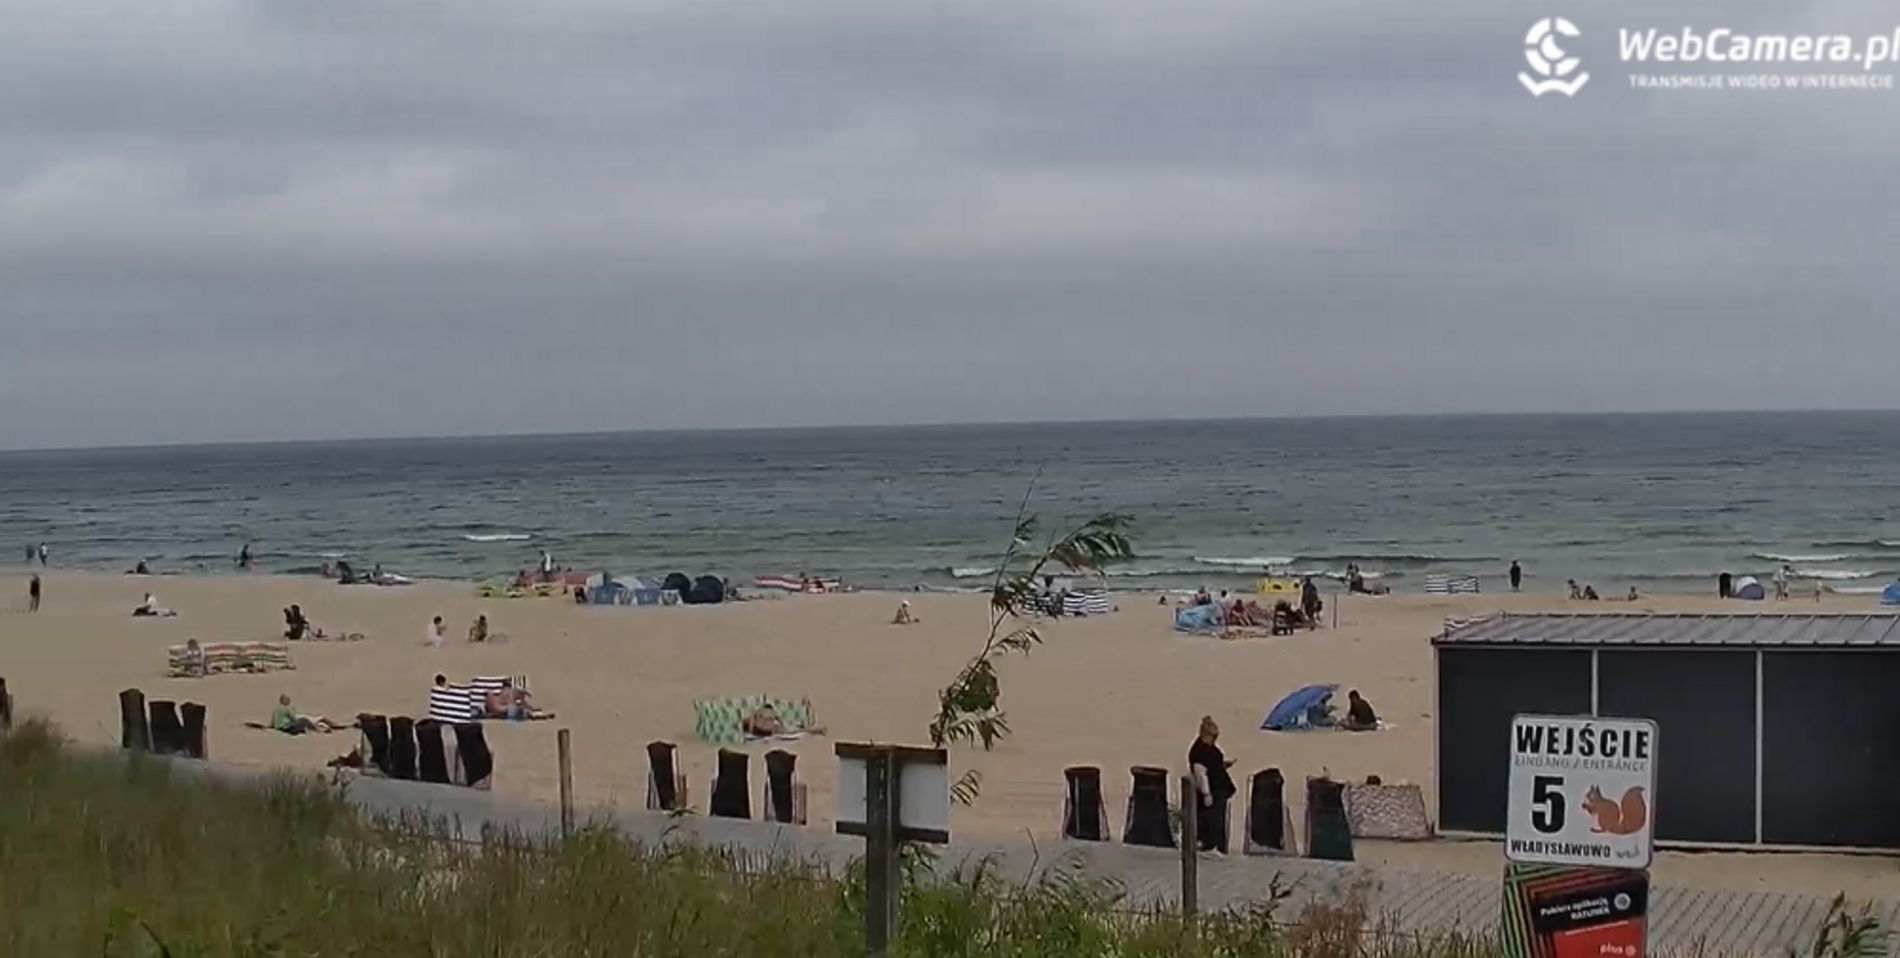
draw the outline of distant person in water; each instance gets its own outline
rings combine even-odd
[[[42,567],[46,566],[48,561],[48,550],[45,543],[41,542],[38,546],[37,553],[39,562]]]
[[[1509,579],[1511,588],[1513,592],[1520,591],[1522,579],[1522,570],[1518,561],[1513,560],[1509,569]]]
[[[237,562],[238,567],[242,570],[249,571],[252,567],[253,562],[250,544],[246,543],[242,548],[238,557]]]
[[[40,607],[42,595],[42,584],[39,575],[35,574],[30,577],[28,590],[29,594],[29,612],[37,612]]]
[[[149,569],[146,561],[142,559],[137,562],[135,567],[134,574],[139,575],[149,575]]]

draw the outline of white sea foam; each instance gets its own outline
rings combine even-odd
[[[1872,578],[1883,575],[1879,570],[1852,570],[1806,569],[1796,568],[1791,575],[1796,578],[1804,578],[1834,581],[1847,581]]]
[[[1768,552],[1756,552],[1751,555],[1756,558],[1788,563],[1811,562],[1836,562],[1845,560],[1853,557],[1848,553],[1802,554],[1787,554]]]
[[[1194,562],[1210,566],[1236,567],[1248,569],[1276,568],[1291,565],[1297,557],[1287,556],[1263,556],[1234,558],[1230,557],[1210,557],[1194,556]]]
[[[949,570],[953,578],[977,578],[993,576],[996,571],[994,567],[954,567]]]
[[[484,543],[510,541],[525,541],[531,539],[531,535],[524,533],[497,533],[493,534],[463,534],[461,538],[470,542]]]

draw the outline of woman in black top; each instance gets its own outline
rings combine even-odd
[[[1230,763],[1216,744],[1219,734],[1218,726],[1211,717],[1203,716],[1200,722],[1199,733],[1189,752],[1189,761],[1196,787],[1197,829],[1200,849],[1225,852],[1227,845],[1227,804],[1237,791],[1229,771]]]

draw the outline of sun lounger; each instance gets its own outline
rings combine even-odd
[[[452,777],[455,783],[467,787],[484,790],[490,788],[494,767],[493,754],[486,742],[483,727],[475,722],[451,726],[455,739],[455,766]]]
[[[1249,855],[1285,855],[1296,851],[1290,815],[1284,800],[1284,777],[1278,768],[1270,768],[1253,775],[1250,781],[1243,848],[1243,853]]]
[[[718,754],[716,769],[709,805],[709,812],[712,816],[745,819],[750,819],[749,782],[749,754],[721,748]]]
[[[443,724],[431,719],[416,721],[413,726],[417,741],[417,754],[418,776],[422,781],[439,784],[450,784],[450,778],[448,761],[442,734]]]
[[[687,806],[687,779],[678,769],[677,756],[677,746],[669,742],[655,741],[648,744],[646,748],[649,762],[649,785],[647,799],[647,809],[671,812],[683,811]]]
[[[1125,844],[1170,848],[1177,847],[1170,816],[1168,780],[1169,774],[1166,768],[1135,766],[1130,768],[1131,782],[1123,840]]]
[[[155,754],[164,755],[177,754],[185,751],[184,730],[174,701],[166,700],[154,700],[149,702],[152,750]]]
[[[399,716],[389,719],[390,736],[389,771],[390,777],[403,780],[414,780],[417,776],[418,745],[412,718]]]
[[[1307,781],[1306,812],[1307,858],[1340,861],[1354,861],[1354,853],[1351,828],[1345,810],[1342,784],[1331,779],[1309,777]]]
[[[1093,766],[1074,766],[1063,770],[1066,786],[1062,822],[1063,837],[1083,841],[1110,841],[1102,789],[1101,769]]]
[[[764,762],[767,777],[764,792],[763,810],[766,820],[789,824],[807,824],[807,787],[796,779],[796,755],[786,750],[776,749],[765,753]]]

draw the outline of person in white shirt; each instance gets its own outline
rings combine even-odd
[[[544,550],[541,559],[541,572],[544,580],[552,579],[555,568],[554,561],[551,555],[548,551]]]
[[[442,645],[446,638],[443,617],[435,616],[425,632],[425,645],[433,647]]]

